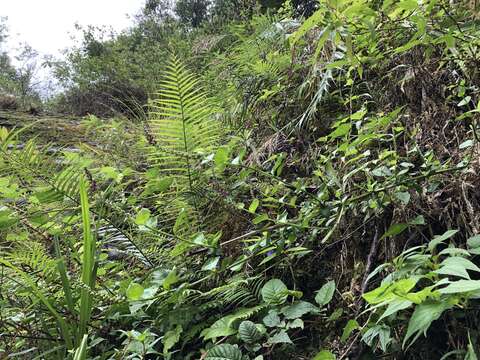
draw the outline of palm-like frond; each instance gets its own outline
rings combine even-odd
[[[174,55],[167,65],[164,79],[156,99],[150,103],[149,124],[158,146],[152,157],[163,173],[173,178],[177,190],[192,189],[197,179],[197,170],[198,156],[212,151],[218,143],[220,136],[220,126],[215,116],[215,107],[202,90],[198,79],[186,69],[183,65]]]

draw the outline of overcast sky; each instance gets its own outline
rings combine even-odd
[[[0,0],[0,16],[7,16],[10,36],[9,44],[10,48],[16,47],[19,42],[26,42],[41,54],[59,55],[60,50],[72,45],[70,34],[74,32],[74,24],[87,25],[108,25],[119,31],[130,26],[132,20],[128,19],[127,15],[133,15],[139,11],[145,0]]]

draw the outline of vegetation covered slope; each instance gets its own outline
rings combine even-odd
[[[0,239],[2,248],[0,280],[0,351],[7,356],[30,359],[193,359],[211,360],[276,359],[476,359],[480,351],[478,318],[480,233],[479,196],[480,30],[476,3],[435,0],[320,0],[307,18],[299,17],[299,7],[288,1],[274,13],[254,7],[225,23],[220,29],[182,24],[164,21],[161,29],[178,29],[161,38],[169,43],[169,56],[156,59],[151,65],[163,69],[152,91],[142,87],[149,98],[145,107],[128,105],[135,117],[104,120],[90,114],[78,124],[76,141],[54,139],[65,148],[32,137],[29,129],[0,129]],[[98,56],[77,53],[73,67],[93,63],[106,70]],[[92,81],[74,83],[70,93],[92,89]],[[125,37],[98,44],[104,50],[123,42]]]

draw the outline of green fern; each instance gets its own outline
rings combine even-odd
[[[167,66],[165,76],[156,100],[150,103],[149,124],[158,146],[151,157],[164,175],[172,178],[177,190],[183,190],[193,191],[199,175],[198,171],[199,155],[212,152],[216,147],[220,138],[220,127],[215,115],[215,107],[202,90],[198,79],[186,69],[184,65],[173,55]]]

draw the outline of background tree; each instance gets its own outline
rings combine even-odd
[[[175,7],[175,12],[179,17],[181,22],[195,28],[199,27],[207,18],[208,12],[209,7],[211,3],[209,0],[178,0]]]

